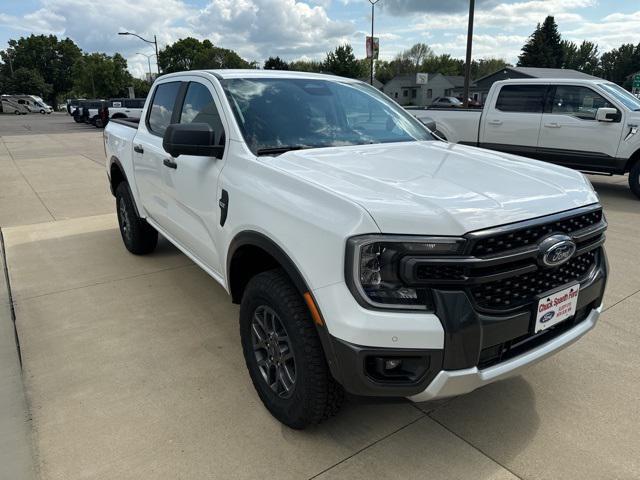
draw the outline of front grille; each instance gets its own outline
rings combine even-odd
[[[493,255],[507,251],[528,246],[536,243],[543,238],[553,233],[560,233],[571,234],[595,225],[601,222],[603,218],[602,208],[592,211],[557,220],[558,221],[534,225],[512,230],[508,232],[491,236],[477,240],[472,247],[471,254],[476,256]]]
[[[480,284],[469,289],[473,299],[478,306],[484,309],[494,310],[515,308],[531,302],[544,293],[574,281],[582,280],[588,275],[596,263],[598,250],[592,250],[578,256],[558,267],[545,269],[540,268],[534,272],[518,275],[493,282]]]
[[[464,279],[464,269],[462,266],[454,265],[445,265],[423,264],[416,267],[415,278],[420,281],[425,281],[436,282],[440,280],[444,280],[448,281],[453,280],[460,280]]]

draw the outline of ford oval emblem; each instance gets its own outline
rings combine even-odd
[[[554,315],[555,317],[555,313],[554,311],[550,311],[543,315],[540,319],[540,323],[544,323],[548,322],[553,319]]]
[[[545,238],[539,245],[539,263],[544,266],[549,267],[555,267],[563,264],[570,260],[576,251],[576,245],[569,236],[561,234],[556,234]]]

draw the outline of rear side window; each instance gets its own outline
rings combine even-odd
[[[161,136],[163,135],[168,125],[170,124],[177,95],[180,88],[180,82],[171,82],[158,85],[155,91],[152,104],[150,110],[148,120],[148,128],[154,133]]]
[[[547,87],[546,85],[506,85],[501,88],[496,104],[496,109],[506,112],[535,113],[542,113]]]
[[[224,129],[216,106],[213,98],[208,88],[202,84],[195,82],[191,82],[188,87],[184,100],[180,118],[180,123],[184,124],[193,123],[205,123],[210,125],[215,134],[217,144],[222,144],[224,140]]]

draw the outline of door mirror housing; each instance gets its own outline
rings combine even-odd
[[[620,122],[620,115],[617,109],[613,108],[603,107],[598,109],[596,113],[596,120],[602,122]]]
[[[437,126],[435,121],[429,118],[425,118],[423,119],[419,119],[419,120],[426,128],[432,132],[434,132],[437,130]]]
[[[192,123],[188,124],[170,124],[165,131],[163,138],[163,149],[173,157],[177,157],[181,155],[188,155],[205,156],[218,158],[222,158],[224,150],[224,146],[215,144],[215,133],[209,124],[205,123]]]

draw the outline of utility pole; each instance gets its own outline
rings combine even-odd
[[[151,85],[153,82],[151,70],[151,67],[150,58],[157,54],[145,54],[140,52],[136,52],[137,55],[141,55],[146,57],[148,61],[149,80],[148,80]]]
[[[469,7],[468,32],[467,39],[466,58],[463,100],[464,98],[464,107],[468,109],[469,103],[469,98],[471,67],[472,47],[474,15],[475,0],[470,0]]]
[[[368,0],[371,4],[371,53],[370,76],[370,84],[373,85],[374,75],[374,25],[375,5],[379,0]]]

